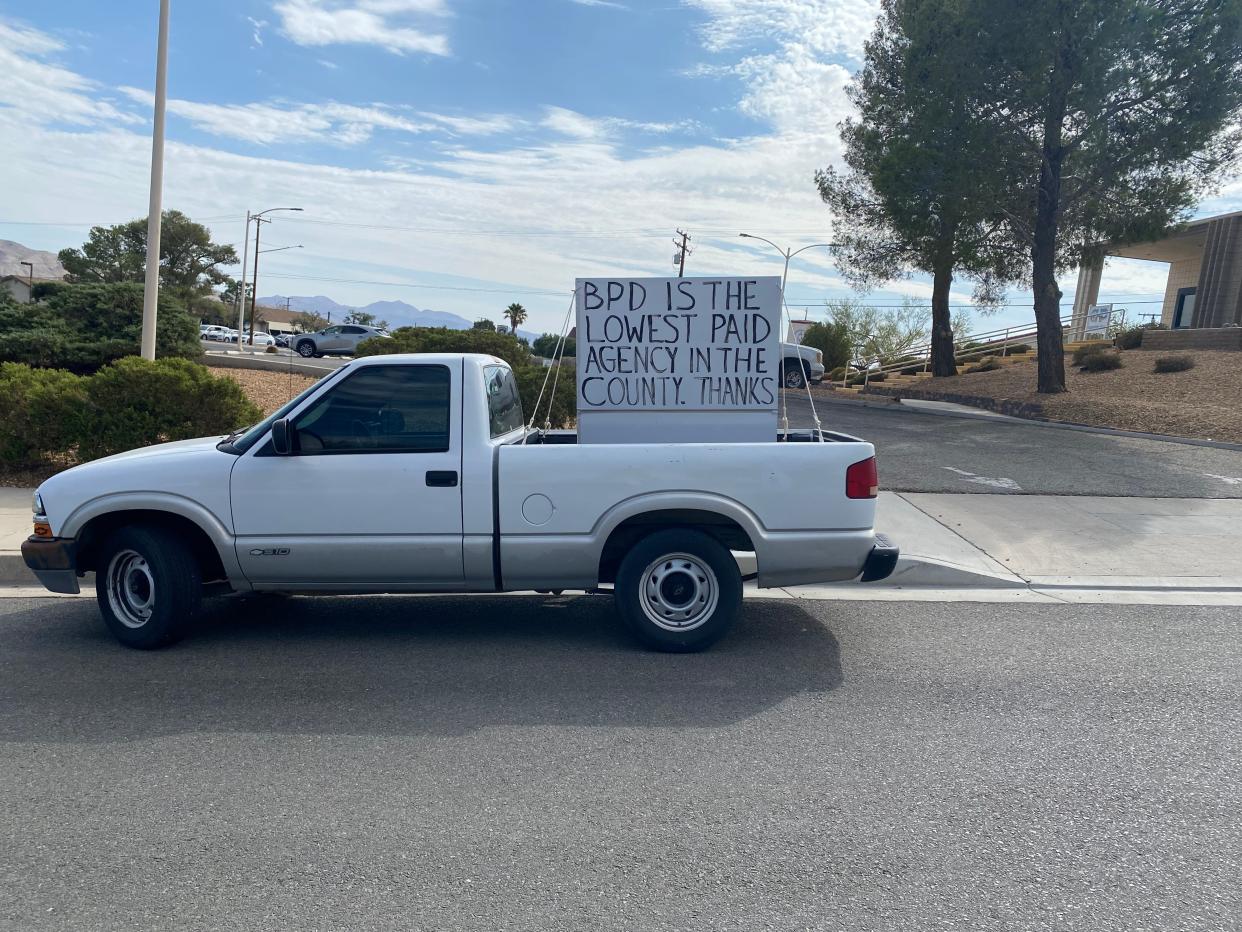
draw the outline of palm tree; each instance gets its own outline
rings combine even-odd
[[[517,328],[527,319],[528,314],[524,307],[518,303],[511,303],[501,315],[510,320],[511,330],[516,337]]]

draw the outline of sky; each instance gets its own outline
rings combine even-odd
[[[207,224],[218,241],[241,244],[246,211],[297,205],[302,213],[277,212],[263,229],[263,248],[300,245],[262,258],[259,293],[324,294],[348,306],[397,297],[419,307],[496,320],[512,300],[529,309],[528,330],[560,330],[575,276],[672,274],[675,229],[692,234],[686,275],[780,274],[782,261],[773,248],[737,236],[744,231],[792,248],[831,240],[833,223],[812,182],[815,169],[840,163],[837,125],[850,111],[844,92],[879,8],[874,0],[223,0],[199,3],[172,0],[164,204]],[[91,227],[147,215],[158,1],[50,0],[36,4],[0,0],[0,165],[3,169],[0,236],[41,250],[80,245]],[[810,249],[792,260],[787,295],[796,312],[822,318],[824,301],[852,295],[824,249]],[[1130,260],[1109,260],[1099,300],[1124,302],[1136,312],[1159,310],[1167,266]],[[879,305],[930,297],[930,282],[917,276],[861,297]],[[976,329],[1030,322],[1029,295],[1015,288],[996,317],[976,321]],[[1203,215],[1242,208],[1242,184],[1234,180],[1201,207]],[[1062,283],[1068,313],[1076,277],[1071,272]],[[952,300],[968,304],[971,286],[962,281]]]

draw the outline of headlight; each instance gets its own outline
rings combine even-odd
[[[46,516],[46,511],[40,494],[37,490],[33,495],[32,508],[33,514],[37,516]]]
[[[815,356],[817,364],[822,364],[823,360],[823,355],[822,351],[816,350],[815,352]]]

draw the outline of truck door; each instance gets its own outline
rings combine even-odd
[[[438,364],[376,364],[359,367],[293,417],[293,452],[278,456],[266,438],[240,458],[231,475],[231,497],[239,560],[250,582],[261,586],[453,589],[462,585],[461,367]]]

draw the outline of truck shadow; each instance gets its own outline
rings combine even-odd
[[[608,596],[241,598],[213,600],[186,641],[160,652],[138,652],[119,647],[99,622],[93,601],[62,601],[7,617],[0,633],[9,646],[0,655],[0,702],[10,713],[0,717],[0,740],[62,742],[135,740],[192,732],[358,735],[458,735],[495,725],[615,727],[718,727],[751,717],[795,695],[833,690],[843,682],[838,643],[830,630],[790,600],[747,601],[742,619],[722,642],[703,654],[673,655],[643,651],[622,631]]]

